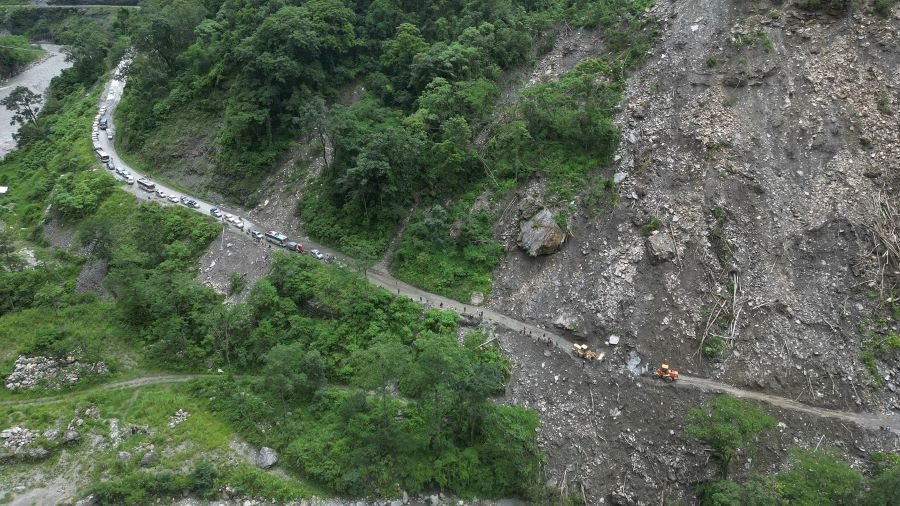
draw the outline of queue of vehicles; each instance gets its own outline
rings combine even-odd
[[[110,156],[102,147],[99,142],[100,130],[104,130],[108,141],[113,141],[113,130],[106,115],[107,107],[101,107],[96,115],[92,130],[93,147],[101,163],[108,169],[113,171],[130,185],[136,184],[140,189],[159,198],[167,200],[172,203],[180,203],[190,208],[197,209],[201,207],[198,202],[185,196],[169,195],[159,188],[148,178],[142,177],[137,180],[126,170],[117,166]],[[300,254],[307,254],[306,250],[302,244],[289,240],[285,234],[275,231],[271,231],[264,233],[247,228],[241,217],[223,212],[214,206],[209,212],[214,217],[234,225],[238,229],[246,232],[259,241],[263,240]],[[321,261],[331,262],[335,260],[334,255],[325,255],[317,249],[311,249],[308,254]]]

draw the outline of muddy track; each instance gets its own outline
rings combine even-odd
[[[455,311],[464,315],[470,315],[483,321],[499,325],[535,339],[539,338],[550,339],[554,344],[568,353],[574,341],[548,330],[487,308],[473,306],[420,289],[396,279],[380,265],[367,271],[366,276],[371,283],[398,295],[403,295],[413,300],[433,307]],[[807,405],[787,398],[739,388],[707,379],[682,375],[676,385],[680,388],[693,388],[705,391],[726,393],[737,397],[764,402],[783,409],[801,412],[821,417],[841,419],[869,429],[887,428],[900,435],[900,416],[889,414],[858,413],[826,409]],[[350,264],[352,260],[345,255],[318,244],[306,237],[297,238],[310,249],[314,248],[326,253],[330,253]],[[117,81],[117,93],[111,93],[106,103],[111,124],[113,119],[113,111],[121,97],[121,90],[124,86],[123,82]],[[136,178],[141,176],[125,164],[118,155],[113,144],[101,138],[101,145],[115,159],[117,164],[131,170]],[[254,224],[244,219],[246,225],[257,230],[277,229],[277,223]],[[203,214],[208,213],[211,205],[195,198],[200,206],[194,210]],[[142,198],[147,195],[133,186],[123,187]],[[241,236],[246,240],[252,240],[249,236],[228,226],[227,230]],[[157,182],[158,187],[172,194],[177,193]],[[245,216],[247,212],[235,209],[233,211]],[[264,242],[260,247],[268,247]]]
[[[184,382],[203,377],[207,375],[188,374],[190,375],[159,375],[147,376],[100,385],[96,387],[81,391],[45,397],[22,400],[8,400],[0,401],[0,406],[21,406],[49,404],[64,401],[69,399],[74,395],[78,395],[96,392],[135,388],[151,385],[159,384]]]

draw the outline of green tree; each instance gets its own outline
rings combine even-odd
[[[225,364],[232,365],[232,350],[235,342],[242,342],[252,329],[252,316],[250,307],[244,304],[219,304],[206,317],[205,324],[207,331],[207,339],[210,343],[211,348],[216,350],[220,353]]]
[[[36,94],[26,87],[22,86],[17,86],[8,96],[0,100],[0,103],[13,113],[10,125],[23,125],[27,123],[35,124],[37,119],[37,113],[42,99],[41,94]]]
[[[896,464],[883,470],[870,480],[869,485],[869,489],[863,496],[861,504],[865,506],[895,506],[900,505],[900,497],[898,497],[898,491],[900,491],[900,466]]]
[[[2,267],[7,270],[14,270],[19,264],[17,257],[15,254],[16,248],[14,236],[8,228],[2,227],[0,230],[0,257],[2,257]]]
[[[727,480],[723,480],[706,483],[699,487],[697,494],[701,506],[787,506],[787,504],[778,494],[771,479],[759,476],[753,476],[742,484]]]
[[[300,342],[275,346],[265,355],[262,373],[262,387],[281,401],[282,410],[286,417],[288,399],[293,401],[307,398],[313,393],[324,383],[325,375],[325,367],[321,355],[318,351],[308,351]]]
[[[836,450],[815,451],[796,449],[790,451],[790,470],[777,474],[776,487],[780,495],[788,504],[800,506],[816,506],[827,504],[839,506],[855,504],[859,499],[863,478],[861,474],[844,463]]]
[[[359,387],[368,390],[375,390],[379,392],[380,408],[382,415],[382,424],[385,428],[390,424],[389,397],[390,383],[395,382],[402,378],[408,365],[409,355],[407,348],[397,341],[381,341],[364,350],[359,350],[352,355],[350,362],[354,372],[353,383]]]
[[[738,400],[730,396],[718,396],[711,399],[704,409],[695,408],[689,411],[688,433],[710,445],[715,452],[720,464],[719,470],[722,477],[727,478],[730,466],[735,456],[739,453],[746,450],[761,432],[775,426],[775,420],[758,407]]]

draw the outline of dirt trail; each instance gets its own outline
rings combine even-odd
[[[487,308],[468,305],[415,287],[394,278],[380,265],[367,271],[366,276],[371,283],[392,292],[433,307],[451,310],[478,318],[536,338],[549,338],[554,344],[568,353],[574,341],[541,327],[536,326]],[[873,430],[884,427],[900,435],[900,416],[832,410],[806,405],[787,398],[738,388],[711,380],[697,377],[681,376],[679,386],[714,392],[723,392],[739,397],[765,402],[784,409],[802,412],[818,416],[842,419]],[[331,253],[349,263],[349,257],[318,244],[306,237],[297,238],[310,249],[314,248],[326,253]],[[120,165],[130,169],[119,157],[113,143],[102,140],[105,149]],[[121,94],[112,94],[111,99],[106,101],[110,121]],[[266,230],[283,228],[271,223],[252,224],[244,219],[247,225]],[[197,199],[201,207],[195,211],[206,215],[209,205]],[[252,241],[250,237],[231,228],[226,228],[245,240]],[[141,194],[134,186],[124,188],[140,196]],[[193,377],[181,377],[170,381],[187,381]],[[271,247],[263,242],[260,248]],[[121,385],[126,388],[133,385]],[[166,188],[158,183],[159,188]]]
[[[206,375],[190,374],[188,375],[159,375],[147,376],[126,380],[104,384],[87,390],[66,394],[23,400],[6,400],[0,401],[0,406],[14,405],[16,406],[39,405],[47,404],[64,401],[75,395],[101,391],[106,391],[122,389],[135,388],[149,385],[184,382],[205,376]]]

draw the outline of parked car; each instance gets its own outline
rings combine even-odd
[[[187,203],[187,206],[196,209],[200,207],[198,203],[194,200],[190,199]]]
[[[324,260],[324,256],[319,250],[315,249],[314,249],[310,251],[310,254],[314,257],[319,260]]]
[[[167,195],[164,191],[160,190],[157,190],[156,193],[157,197],[166,199]]]
[[[176,195],[170,195],[168,198],[169,201],[173,203],[178,203],[179,201],[179,197]]]
[[[211,208],[209,212],[210,212],[211,215],[217,218],[221,218],[223,216],[222,215],[221,211],[217,208]]]
[[[264,237],[264,236],[261,232],[253,230],[252,229],[251,234],[254,238],[258,240],[262,240]]]
[[[106,132],[106,136],[109,141],[112,141],[114,137],[114,132],[111,130],[107,130]]]
[[[124,177],[125,175],[125,170],[120,167],[117,167],[113,170],[115,170],[115,173],[119,175]]]
[[[110,160],[106,163],[106,167],[110,170],[115,170],[116,168],[115,164],[113,160]]]
[[[134,178],[130,176],[128,176],[126,180],[126,183],[130,185],[133,185],[135,182]]]

